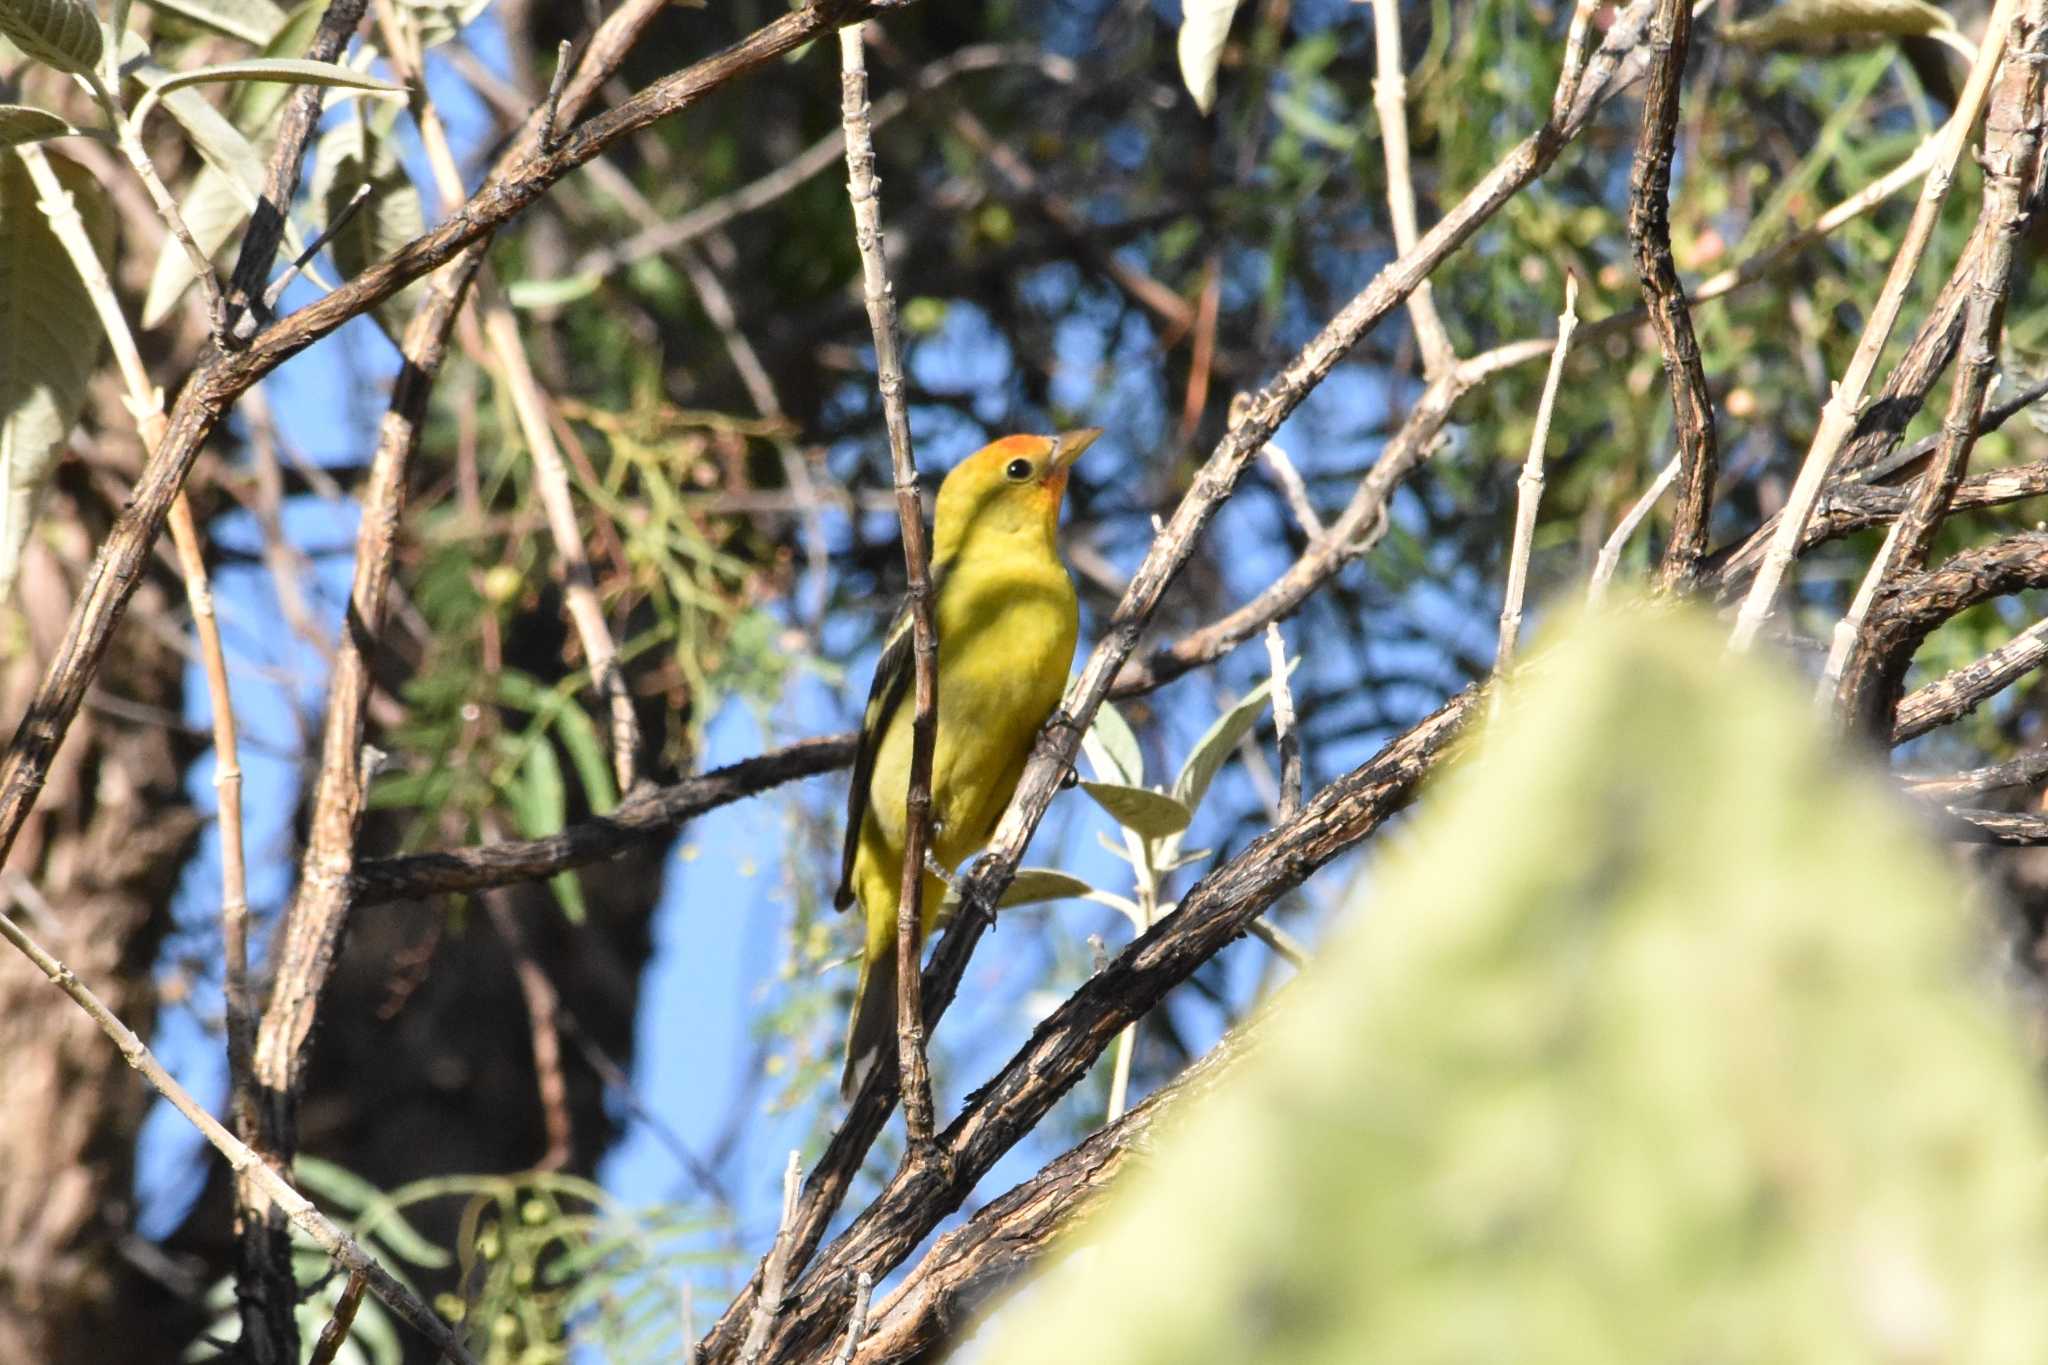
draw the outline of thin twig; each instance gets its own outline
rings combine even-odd
[[[558,44],[557,61],[542,108],[536,139],[538,148],[544,152],[553,152],[559,144],[557,122],[561,97],[571,68],[570,57],[572,50],[572,42],[565,37]]]
[[[178,206],[156,170],[132,120],[119,99],[118,90],[102,82],[96,73],[89,71],[81,74],[114,131],[117,146],[130,164],[158,213],[188,258],[205,298],[211,331],[216,345],[224,345],[227,337],[227,319],[225,299],[211,260],[195,239]]]
[[[166,1070],[136,1034],[120,1021],[74,972],[50,954],[11,916],[0,912],[0,938],[5,938],[90,1016],[132,1068],[136,1069],[224,1156],[237,1175],[258,1185],[289,1221],[346,1270],[363,1277],[371,1291],[405,1321],[421,1332],[442,1354],[459,1365],[475,1365],[474,1360],[445,1323],[248,1146],[235,1137]],[[9,878],[7,889],[17,897],[24,891],[23,883]]]
[[[832,1365],[850,1365],[866,1329],[872,1294],[874,1276],[869,1271],[861,1270],[856,1278],[853,1306],[844,1338],[833,1358]]]
[[[1620,556],[1628,541],[1656,503],[1675,481],[1680,471],[1680,459],[1674,456],[1622,517],[1598,554],[1588,585],[1588,601],[1596,605],[1603,601],[1610,582],[1617,569]]]
[[[763,1279],[763,1290],[752,1311],[747,1335],[739,1355],[740,1365],[757,1365],[782,1306],[794,1235],[794,1223],[802,1173],[800,1152],[791,1150],[784,1171],[781,1211],[777,1234],[767,1261]]]
[[[1741,607],[1730,647],[1746,651],[1753,643],[1774,606],[1780,584],[1791,563],[1813,507],[1862,406],[1867,385],[1890,335],[1950,187],[1966,142],[1987,97],[1994,70],[2005,47],[2017,0],[1997,0],[1987,26],[1984,41],[1955,111],[1940,135],[1940,146],[1899,249],[1854,354],[1823,411],[1821,421],[1791,491],[1761,568]]]
[[[896,941],[897,961],[898,1058],[906,1124],[914,1150],[929,1147],[933,1128],[933,1111],[925,1044],[920,973],[925,856],[930,836],[932,763],[937,729],[937,641],[924,519],[904,397],[893,290],[886,268],[868,103],[862,25],[852,24],[840,29],[842,114],[856,243],[862,264],[863,291],[875,344],[877,379],[889,441],[912,615],[915,676],[912,744]]]
[[[1564,308],[1558,318],[1558,339],[1540,399],[1525,464],[1517,482],[1518,494],[1515,524],[1500,624],[1495,674],[1504,674],[1512,667],[1521,624],[1535,526],[1545,480],[1544,467],[1545,451],[1556,397],[1573,330],[1577,327],[1576,303],[1578,286],[1575,274],[1567,273]]]
[[[332,1365],[348,1338],[366,1286],[364,1276],[351,1272],[329,1321],[323,1328],[306,1365]]]
[[[1670,178],[1683,75],[1689,46],[1692,0],[1661,0],[1650,31],[1653,59],[1631,175],[1628,229],[1640,284],[1658,339],[1675,418],[1680,468],[1672,530],[1658,577],[1665,592],[1689,589],[1707,547],[1712,493],[1719,463],[1712,408],[1696,336],[1671,249],[1669,214]]]
[[[1382,135],[1390,221],[1397,253],[1413,250],[1418,232],[1406,117],[1407,91],[1402,46],[1400,7],[1398,0],[1370,0],[1374,23],[1375,74],[1372,87],[1373,102]],[[1456,352],[1434,303],[1430,282],[1424,280],[1408,295],[1407,307],[1422,357],[1424,376],[1433,380],[1456,362]]]
[[[327,243],[358,214],[372,193],[372,185],[366,182],[358,186],[347,202],[337,211],[291,263],[264,291],[262,302],[265,310],[274,310],[285,291]]]
[[[1277,623],[1268,623],[1265,638],[1271,682],[1271,695],[1276,728],[1276,741],[1281,764],[1279,810],[1280,821],[1291,820],[1301,807],[1303,777],[1300,738],[1296,728],[1293,697],[1289,682],[1284,643]]]
[[[1987,113],[1979,236],[1984,245],[1969,284],[1956,371],[1937,449],[1904,515],[1892,528],[1868,570],[1848,614],[1837,626],[1822,680],[1824,693],[1840,682],[1838,701],[1845,720],[1873,734],[1888,733],[1896,693],[1886,696],[1874,651],[1858,647],[1871,604],[1896,577],[1925,567],[1936,533],[1954,500],[1979,435],[1983,407],[1999,357],[1999,339],[2016,243],[2022,226],[2023,200],[2038,163],[2043,72],[2048,52],[2048,0],[2029,0],[2014,24],[2014,40]]]
[[[213,741],[222,881],[221,919],[224,951],[225,1026],[233,1113],[245,1114],[251,1101],[254,1016],[247,988],[247,901],[238,740],[225,655],[197,527],[187,496],[182,491],[172,504],[169,522],[198,640],[208,689]],[[43,210],[92,301],[127,391],[124,401],[134,419],[146,453],[153,455],[162,443],[166,424],[161,390],[150,383],[144,363],[114,289],[69,192],[62,187],[40,146],[29,144],[16,149],[36,189]]]

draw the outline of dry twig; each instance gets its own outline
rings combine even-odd
[[[1740,651],[1750,647],[1773,608],[1780,583],[1792,561],[1814,505],[1842,447],[1854,427],[1871,376],[1891,332],[1952,181],[1969,134],[1983,105],[2011,26],[2017,0],[1998,0],[1989,20],[1978,58],[1952,117],[1940,135],[1940,148],[1900,247],[1851,361],[1829,400],[1760,569],[1740,609],[1730,646]]]
[[[1512,666],[1522,618],[1528,568],[1539,505],[1545,481],[1544,459],[1555,400],[1572,334],[1577,324],[1576,306],[1578,284],[1575,275],[1567,274],[1564,307],[1558,318],[1558,337],[1540,399],[1524,467],[1519,477],[1516,518],[1500,624],[1495,669],[1497,674],[1503,674]]]
[[[937,727],[937,650],[927,538],[905,403],[893,287],[887,275],[868,101],[862,24],[841,28],[842,114],[855,235],[862,267],[863,292],[875,346],[877,378],[889,443],[908,584],[907,595],[913,630],[914,710],[896,941],[897,963],[898,1062],[906,1124],[914,1154],[930,1144],[934,1119],[925,1044],[921,981],[921,914],[930,831],[932,766]]]

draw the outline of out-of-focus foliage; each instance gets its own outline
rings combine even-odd
[[[1359,919],[1295,990],[1228,1083],[1202,1101],[1101,1221],[1077,1233],[1067,1261],[1001,1316],[992,1362],[1639,1360],[2030,1360],[2039,1356],[2037,1285],[2048,1268],[2048,1200],[2038,1179],[2048,1120],[2018,1029],[1987,998],[1986,954],[1961,885],[1872,778],[1845,767],[1796,686],[1763,666],[1727,658],[1717,629],[1635,611],[1593,623],[1531,666],[1536,676],[1451,773],[1358,907]]]

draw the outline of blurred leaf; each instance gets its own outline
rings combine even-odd
[[[1086,897],[1093,889],[1086,881],[1054,869],[1034,867],[1024,867],[1018,869],[1012,882],[999,901],[1000,908]]]
[[[69,432],[84,406],[88,382],[104,340],[90,295],[41,208],[35,187],[17,154],[0,149],[0,600],[10,595],[43,490]],[[104,261],[111,253],[113,215],[99,183],[75,164],[53,158],[50,164],[74,202]]]
[[[452,40],[471,22],[482,15],[490,6],[491,0],[401,0],[404,9],[413,13],[418,24],[423,46],[432,47]]]
[[[101,25],[91,6],[80,0],[0,0],[0,32],[31,58],[65,73],[80,74],[93,71],[104,53]]]
[[[554,717],[555,729],[577,773],[578,780],[594,812],[601,815],[609,813],[618,803],[609,750],[595,723],[583,709],[572,701],[563,701]]]
[[[509,806],[525,838],[540,838],[560,832],[567,820],[566,783],[553,746],[543,736],[526,747],[518,779],[506,792]],[[549,879],[549,884],[570,923],[582,924],[588,915],[584,895],[574,873],[564,871]]]
[[[395,1203],[371,1182],[331,1161],[301,1153],[293,1161],[293,1174],[303,1193],[318,1197],[344,1211],[359,1237],[371,1240],[408,1263],[430,1269],[446,1267],[453,1260],[447,1252],[427,1239],[407,1221]]]
[[[1121,825],[1149,839],[1165,838],[1184,830],[1192,817],[1189,809],[1173,797],[1144,788],[1103,782],[1081,781],[1080,787]]]
[[[1214,105],[1218,70],[1232,20],[1241,0],[1183,0],[1183,18],[1177,41],[1179,66],[1183,81],[1200,111],[1207,115]]]
[[[98,130],[79,129],[57,115],[31,106],[0,104],[0,148],[37,142],[68,136],[93,136]]]
[[[1730,42],[1757,47],[1779,46],[1817,39],[1870,36],[1923,36],[1938,30],[1954,30],[1954,20],[1945,11],[1923,0],[1787,0],[1765,14],[1727,27],[1724,34]]]
[[[1198,809],[1215,777],[1266,707],[1272,688],[1271,679],[1255,688],[1218,718],[1195,744],[1174,783],[1173,796],[1190,811]],[[1286,662],[1289,677],[1300,662],[1299,656]]]
[[[270,41],[286,21],[285,12],[270,0],[146,0],[151,6],[260,47]]]
[[[993,1365],[1086,1358],[1092,1365],[1525,1360],[1597,1365],[1702,1359],[1733,1361],[2031,1361],[2038,1353],[2038,1286],[2048,1271],[2048,1195],[2038,1178],[2048,1122],[2030,1052],[1988,981],[1997,954],[1949,860],[1917,834],[1893,795],[1826,734],[1790,673],[1726,653],[1720,626],[1633,610],[1580,629],[1434,789],[1412,828],[1368,880],[1350,918],[1216,1090],[1169,1119],[1159,1150],[1077,1234],[1088,1245],[997,1311],[980,1357]]]
[[[506,288],[506,300],[517,310],[561,307],[592,295],[602,285],[602,277],[595,274],[580,274],[551,279],[532,279],[512,281]]]

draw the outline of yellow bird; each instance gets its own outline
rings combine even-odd
[[[944,480],[937,499],[931,566],[937,655],[938,726],[933,754],[931,850],[937,863],[950,871],[985,844],[1014,792],[1034,737],[1064,693],[1079,628],[1076,593],[1058,552],[1058,519],[1071,464],[1101,433],[1093,427],[1056,436],[1014,435],[1002,438],[959,463]],[[894,1050],[896,1034],[897,929],[914,713],[912,626],[907,603],[890,628],[871,688],[856,749],[837,907],[860,903],[866,919],[864,955],[847,1041],[841,1095],[851,1097],[883,1050]],[[928,872],[922,894],[920,944],[935,929],[946,886]]]

